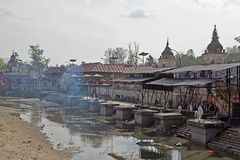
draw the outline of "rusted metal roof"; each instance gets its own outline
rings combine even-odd
[[[178,73],[191,71],[194,72],[207,70],[212,71],[219,71],[240,66],[240,63],[231,63],[229,64],[218,64],[206,65],[202,65],[188,66],[180,68],[169,70],[164,73]]]
[[[110,64],[94,63],[87,63],[80,65],[80,68],[81,72],[88,73],[114,73],[112,72],[117,73],[123,73],[141,69],[146,68],[146,66],[137,66],[121,64]]]

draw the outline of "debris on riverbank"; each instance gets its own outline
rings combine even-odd
[[[18,109],[0,106],[0,149],[1,160],[25,159],[42,160],[60,160],[58,159],[64,160],[68,160],[72,158],[72,154],[69,150],[65,150],[59,151],[53,149],[51,144],[47,141],[46,137],[40,132],[38,127],[32,125],[27,123],[20,120],[18,116],[13,116],[18,113]]]

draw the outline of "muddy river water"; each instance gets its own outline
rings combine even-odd
[[[115,120],[114,117],[105,117],[96,113],[80,112],[76,114],[73,112],[69,113],[58,108],[49,109],[31,107],[31,106],[26,107],[25,111],[21,113],[20,117],[25,121],[41,127],[43,133],[47,136],[50,143],[52,143],[53,147],[57,149],[71,148],[74,149],[74,155],[73,160],[108,160],[117,159],[121,160],[128,159],[162,159],[171,160],[194,159],[194,157],[198,157],[197,159],[207,159],[207,156],[211,156],[204,147],[200,147],[197,145],[182,147],[176,147],[172,143],[172,147],[168,147],[160,148],[149,144],[157,139],[158,139],[157,134],[154,130],[154,128],[144,128],[137,127],[130,123],[124,124]],[[215,153],[215,157],[211,157],[210,159],[217,159],[220,157],[224,159],[230,159],[229,157],[220,155]],[[180,140],[173,139],[174,144]],[[164,137],[163,142],[170,138]],[[147,145],[139,145],[143,143]]]

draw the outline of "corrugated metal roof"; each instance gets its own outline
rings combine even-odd
[[[150,84],[148,85],[152,85],[169,86],[188,86],[205,85],[211,83],[215,81],[215,79],[172,79],[165,78],[158,80],[147,83],[147,85]]]
[[[167,71],[175,68],[171,67],[172,68],[157,68],[147,67],[149,68],[138,69],[133,71],[127,72],[125,73],[128,74],[147,74],[145,73],[153,74],[158,72],[162,72]]]
[[[133,78],[123,77],[125,78],[121,78],[113,80],[114,82],[127,83],[141,83],[146,81],[155,79],[156,77],[141,78]]]
[[[87,63],[83,64],[79,66],[81,71],[81,72],[88,73],[92,72],[97,73],[110,73],[108,72],[113,73],[113,72],[116,73],[123,73],[132,71],[142,69],[147,67],[145,66],[137,66],[121,64],[109,64],[93,63]]]
[[[156,80],[148,83],[146,84],[155,85],[169,86],[173,86],[171,85],[180,81],[177,79],[173,79],[163,78],[158,80]]]
[[[214,82],[212,81],[216,81],[213,79],[186,79],[181,82],[179,82],[172,85],[177,86],[193,86],[200,85],[204,85]]]
[[[235,67],[240,66],[240,63],[231,63],[229,64],[218,64],[206,65],[202,65],[188,66],[184,67],[171,70],[166,71],[165,73],[177,73],[184,72],[193,71],[193,72],[206,70],[213,71],[219,71],[224,70],[226,69]]]

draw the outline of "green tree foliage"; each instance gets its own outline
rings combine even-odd
[[[226,51],[228,54],[227,59],[227,63],[231,63],[240,62],[240,51],[239,47],[235,45],[235,46],[231,47],[227,47],[226,50]]]
[[[148,66],[153,66],[155,64],[155,60],[150,54],[146,59],[145,65]]]
[[[0,58],[0,69],[6,69],[7,68],[7,64],[5,63],[3,58]]]
[[[38,45],[30,45],[30,49],[29,49],[28,53],[30,56],[31,60],[30,62],[36,71],[40,72],[44,70],[48,65],[48,64],[50,61],[50,59],[48,58],[46,58],[43,56],[44,50],[40,49],[40,46]]]
[[[105,52],[104,56],[105,56],[104,60],[105,64],[124,64],[125,62],[125,60],[127,56],[127,50],[123,48],[119,47],[118,47],[114,49],[112,48],[108,48]]]
[[[187,54],[181,53],[176,55],[176,61],[177,67],[181,67],[194,65],[198,65],[202,63],[202,59],[201,55],[200,57],[195,57],[194,52],[192,49],[190,49],[185,53]]]
[[[129,42],[128,49],[128,57],[127,64],[132,65],[137,65],[138,63],[139,46],[139,44],[135,42],[133,42],[133,47],[131,42],[130,44]]]

